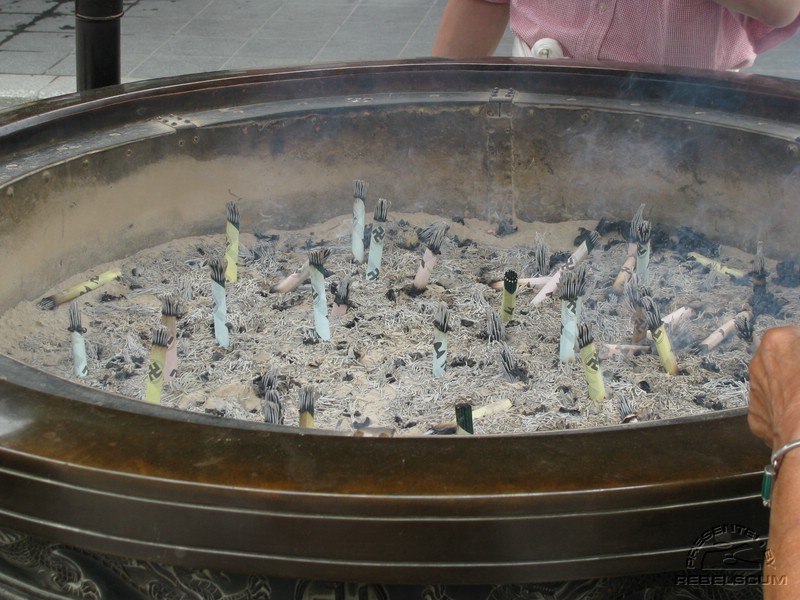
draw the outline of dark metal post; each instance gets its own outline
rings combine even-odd
[[[120,58],[121,38],[121,19],[123,12],[122,0],[75,0],[76,26],[76,54],[77,90],[82,91],[121,83],[121,62]]]

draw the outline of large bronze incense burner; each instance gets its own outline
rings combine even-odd
[[[667,228],[690,224],[715,240],[753,251],[758,230],[766,235],[772,257],[796,257],[800,178],[800,83],[745,75],[660,72],[500,61],[460,63],[426,61],[219,74],[137,84],[45,102],[4,115],[0,130],[0,311],[40,295],[66,276],[174,238],[218,230],[221,202],[235,189],[242,209],[285,229],[305,226],[341,213],[340,193],[357,177],[379,182],[397,210],[548,221],[630,216],[642,201]],[[89,550],[172,565],[311,579],[392,583],[487,583],[544,581],[681,570],[699,535],[726,522],[766,535],[768,515],[760,503],[760,474],[769,452],[748,432],[744,409],[636,426],[525,435],[361,438],[235,421],[159,408],[77,385],[0,355],[0,527]]]

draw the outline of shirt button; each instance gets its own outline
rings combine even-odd
[[[598,12],[602,13],[606,11],[607,6],[605,2],[600,2],[598,5]]]

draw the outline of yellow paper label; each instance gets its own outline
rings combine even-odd
[[[239,247],[239,229],[233,225],[229,220],[226,226],[226,249],[225,254],[227,261],[225,277],[228,282],[236,282],[238,277],[238,266],[237,266]]]

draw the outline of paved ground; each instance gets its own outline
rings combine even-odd
[[[124,0],[125,15],[122,20],[122,77],[127,81],[225,69],[258,68],[357,60],[428,57],[446,0]],[[75,91],[74,0],[0,0],[0,107]],[[800,34],[791,41],[759,58],[753,71],[785,77],[800,78],[800,38]],[[511,36],[507,34],[498,52],[499,56],[510,53]]]

